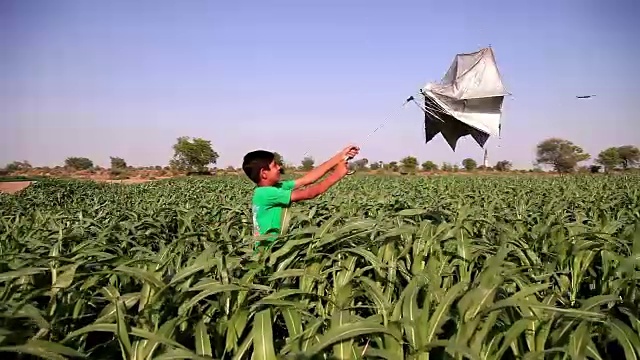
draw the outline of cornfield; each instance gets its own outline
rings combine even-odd
[[[235,176],[206,179],[177,179],[134,185],[101,184],[84,181],[41,180],[18,195],[0,195],[0,356],[4,358],[181,359],[552,359],[639,359],[640,351],[640,176],[582,176],[556,177],[513,176],[417,177],[352,176],[313,201],[292,205],[282,237],[265,253],[253,252],[250,205],[251,183]]]

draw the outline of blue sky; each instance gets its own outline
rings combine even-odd
[[[217,166],[240,165],[243,154],[258,147],[278,151],[289,161],[298,164],[308,151],[319,163],[351,141],[362,145],[361,156],[373,161],[392,161],[410,154],[424,160],[457,162],[469,156],[481,161],[482,149],[470,138],[461,139],[454,153],[440,136],[425,145],[421,112],[414,104],[400,110],[401,103],[427,82],[440,80],[456,53],[473,51],[491,44],[511,97],[505,100],[502,138],[487,142],[491,164],[506,158],[520,168],[531,168],[537,142],[554,135],[572,140],[594,156],[605,147],[626,144],[640,145],[640,72],[636,63],[640,54],[639,27],[640,2],[631,0],[449,1],[225,1],[72,1],[0,0],[0,166],[14,160],[28,160],[35,166],[62,165],[67,156],[89,156],[97,165],[109,166],[109,156],[121,156],[132,166],[166,165],[171,157],[174,140],[181,135],[209,138],[220,155]],[[578,94],[598,94],[594,99],[576,100]],[[366,136],[382,123],[384,127],[370,137]]]

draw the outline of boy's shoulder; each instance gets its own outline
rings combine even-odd
[[[295,180],[288,180],[286,181],[282,181],[271,186],[256,186],[253,191],[253,198],[254,202],[262,197],[267,196],[284,191],[292,191],[295,186]]]
[[[284,180],[286,181],[281,181],[273,185],[269,186],[256,186],[254,190],[254,192],[270,191],[274,189],[289,190],[293,190],[293,189],[295,185],[295,180]]]

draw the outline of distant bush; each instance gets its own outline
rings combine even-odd
[[[189,171],[185,174],[188,176],[211,176],[213,175],[211,171],[206,170],[204,171]]]
[[[129,171],[126,169],[125,169],[114,168],[110,169],[109,173],[112,178],[115,179],[129,178]]]
[[[15,176],[0,176],[0,182],[10,182],[31,181],[35,181],[47,179],[47,177],[41,176],[31,176],[21,175],[17,175]]]

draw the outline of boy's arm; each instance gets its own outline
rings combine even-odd
[[[346,175],[348,171],[347,163],[343,161],[341,164],[338,160],[338,165],[335,171],[324,180],[321,182],[308,187],[303,189],[296,189],[292,191],[290,201],[291,203],[299,201],[312,199],[327,191],[331,187]]]
[[[356,154],[359,149],[355,146],[350,145],[330,159],[321,164],[320,166],[316,167],[306,174],[300,178],[295,180],[294,189],[297,189],[304,186],[315,183],[317,180],[321,178],[333,168],[347,157],[351,156],[352,158]]]

